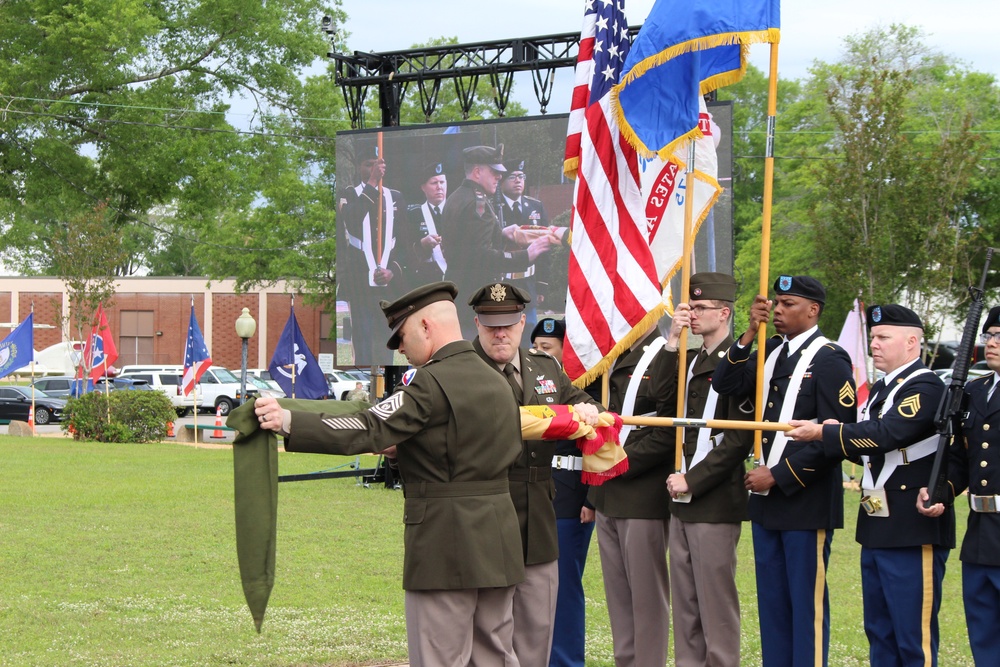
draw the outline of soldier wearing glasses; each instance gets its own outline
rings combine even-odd
[[[1000,653],[1000,559],[1000,440],[1000,392],[996,391],[1000,376],[1000,305],[990,310],[983,327],[981,339],[985,347],[985,360],[993,373],[971,381],[966,386],[967,400],[960,440],[952,447],[949,465],[949,481],[955,497],[968,488],[970,508],[967,527],[961,550],[963,599],[972,654],[977,665],[991,664]],[[916,510],[928,517],[942,516],[948,509],[939,503],[925,509],[922,502],[928,499],[927,489],[921,489]]]

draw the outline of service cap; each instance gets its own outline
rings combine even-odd
[[[527,168],[527,160],[523,158],[511,158],[503,160],[503,165],[508,173],[516,171],[525,172]]]
[[[923,324],[919,317],[913,310],[898,304],[886,304],[869,306],[866,311],[868,329],[870,329],[875,326],[884,325],[915,327],[923,329]]]
[[[981,332],[986,333],[989,328],[995,326],[1000,326],[1000,306],[995,306],[989,311]]]
[[[399,330],[408,316],[435,302],[447,300],[453,301],[458,292],[457,286],[452,282],[440,281],[417,287],[394,301],[390,302],[385,300],[380,301],[380,307],[387,320],[391,333],[390,337],[387,342],[387,348],[394,350],[399,348]]]
[[[737,284],[733,276],[724,273],[712,272],[701,272],[690,275],[689,298],[693,300],[713,300],[735,302],[736,296]]]
[[[519,321],[527,303],[531,301],[530,295],[520,288],[504,283],[494,283],[483,287],[473,294],[468,303],[477,314],[480,325],[491,327],[498,327],[511,326]]]
[[[820,304],[825,304],[826,291],[821,282],[818,280],[809,276],[800,276],[780,275],[776,280],[773,287],[776,294],[781,295],[799,296],[816,302]]]
[[[428,180],[437,176],[444,175],[444,167],[442,162],[431,162],[423,165],[419,170],[418,175],[421,185],[425,184]]]
[[[506,172],[503,162],[503,145],[501,143],[495,148],[483,145],[464,148],[463,155],[464,162],[468,165],[486,165],[499,172]]]
[[[530,340],[533,344],[537,337],[547,337],[559,339],[561,342],[564,338],[565,332],[565,326],[564,321],[549,317],[539,320],[530,335]]]

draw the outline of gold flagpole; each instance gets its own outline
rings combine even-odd
[[[621,415],[622,422],[626,425],[671,427],[678,428],[701,428],[747,430],[754,430],[758,432],[765,430],[774,431],[788,431],[794,428],[789,424],[778,422],[731,420],[717,419],[696,419],[632,416]]]
[[[376,264],[378,268],[386,268],[381,266],[382,246],[383,210],[383,182],[381,176],[378,183],[377,222],[377,245]],[[383,134],[380,130],[377,135],[377,160],[383,160]]]
[[[688,160],[685,171],[686,175],[683,238],[682,275],[679,302],[687,302],[689,297],[691,266],[691,257],[693,253],[693,240],[692,236],[694,185],[693,180],[696,144],[693,138],[689,143]],[[687,353],[687,327],[681,329],[678,345],[678,371],[676,413],[679,417],[683,417],[686,400]],[[675,435],[675,472],[680,472],[682,468],[684,436],[684,430],[678,429]]]
[[[760,269],[759,295],[768,296],[769,280],[768,270],[769,264],[774,167],[774,140],[776,116],[778,43],[773,41],[770,46],[767,133],[765,155]],[[758,422],[763,419],[764,388],[763,382],[764,376],[765,353],[767,334],[765,321],[758,326],[757,339],[757,352],[755,417]],[[759,465],[763,465],[762,447],[762,431],[756,431],[754,437],[753,454],[755,462]]]

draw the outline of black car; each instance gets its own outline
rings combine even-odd
[[[16,386],[0,387],[0,421],[28,421],[32,403],[32,391],[30,387]],[[60,398],[52,397],[37,389],[34,392],[34,424],[41,425],[61,421],[66,401]]]

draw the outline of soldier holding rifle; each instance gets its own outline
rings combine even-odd
[[[904,306],[889,304],[867,308],[871,339],[871,350],[875,367],[887,375],[873,385],[860,422],[853,424],[831,420],[818,424],[794,419],[788,436],[798,441],[821,441],[830,459],[860,459],[864,464],[861,504],[857,522],[856,539],[861,545],[861,567],[865,630],[870,644],[870,664],[874,667],[936,665],[939,639],[938,616],[946,559],[955,542],[954,512],[950,507],[933,519],[917,511],[918,492],[929,478],[938,441],[935,417],[944,389],[942,381],[919,360],[924,327],[918,315]]]
[[[764,666],[827,664],[829,641],[829,602],[826,577],[833,530],[843,526],[843,477],[839,465],[825,456],[822,442],[807,439],[789,442],[783,432],[763,431],[762,438],[763,461],[745,477],[746,488],[750,491],[749,514],[752,524],[763,662]],[[716,370],[712,383],[719,394],[744,398],[753,395],[757,381],[756,353],[750,349],[758,328],[770,319],[772,304],[774,327],[781,336],[768,339],[765,350],[763,420],[787,423],[790,419],[853,422],[857,411],[851,360],[845,351],[821,335],[817,324],[826,296],[822,283],[812,277],[782,275],[774,282],[775,301],[758,294],[750,311],[750,327],[730,348]]]
[[[962,419],[962,436],[951,450],[948,477],[952,494],[956,495],[967,489],[970,507],[967,527],[960,555],[962,563],[962,592],[971,649],[976,665],[991,665],[1000,653],[1000,559],[1000,439],[1000,393],[996,390],[1000,377],[1000,305],[990,310],[982,329],[981,339],[985,347],[985,360],[993,373],[969,382],[966,386],[967,401]],[[917,511],[929,517],[941,516],[950,510],[942,503],[936,503],[925,509],[924,503],[930,496],[925,487],[918,498]]]

